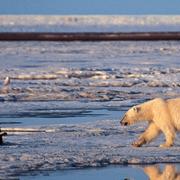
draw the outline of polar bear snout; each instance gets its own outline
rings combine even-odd
[[[124,115],[124,116],[120,122],[121,125],[124,126],[125,126],[129,125],[129,123],[126,118],[126,115]]]
[[[127,126],[128,124],[128,122],[121,122],[122,127],[123,126]]]

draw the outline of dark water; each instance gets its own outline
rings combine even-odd
[[[120,179],[124,180],[125,178],[132,179],[147,179],[147,176],[144,174],[143,169],[134,167],[122,166],[118,167],[111,167],[107,168],[91,169],[79,170],[63,171],[55,173],[51,173],[45,172],[45,173],[38,176],[24,177],[21,178],[24,179],[36,179],[36,178],[40,180],[46,179],[55,180],[59,179],[68,180],[81,180],[85,179],[88,180],[92,179],[96,180],[101,179],[107,180],[112,179]]]
[[[146,180],[150,179],[154,180],[159,179],[179,179],[180,177],[180,165],[178,164],[158,164],[156,165],[136,166],[117,166],[105,168],[78,170],[64,171],[53,173],[51,173],[45,172],[40,175],[36,176],[35,175],[30,177],[22,177],[22,179],[35,179],[42,180],[46,179],[55,180],[59,179],[68,180],[81,180],[85,179],[88,180],[93,179],[95,180],[102,179],[106,180],[113,179],[123,180],[128,179],[132,180],[133,179]]]

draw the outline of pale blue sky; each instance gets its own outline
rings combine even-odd
[[[0,14],[58,14],[62,15],[67,14],[65,15],[72,14],[180,14],[180,0],[0,0]]]

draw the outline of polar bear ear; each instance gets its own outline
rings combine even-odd
[[[138,113],[141,109],[141,107],[134,107],[133,110]]]

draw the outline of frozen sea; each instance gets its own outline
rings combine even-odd
[[[107,174],[110,180],[109,172],[117,176],[110,177],[128,177],[125,171],[129,168],[132,172],[139,171],[142,179],[152,172],[165,172],[170,172],[178,177],[179,173],[180,151],[180,143],[178,134],[174,146],[169,149],[159,149],[159,144],[165,139],[161,135],[157,140],[140,148],[132,148],[131,143],[145,128],[148,124],[144,123],[125,128],[120,126],[119,121],[127,109],[134,105],[156,97],[169,98],[179,97],[180,89],[180,41],[148,41],[84,42],[14,42],[0,42],[0,116],[0,123],[2,128],[33,128],[40,132],[10,132],[4,139],[5,144],[1,146],[0,167],[0,178],[28,179],[35,178],[39,179],[61,178],[70,180],[72,175],[87,179],[88,174],[91,178],[95,174]],[[112,22],[113,17],[65,17],[23,16],[0,16],[0,32],[15,31],[63,31],[67,32],[71,29],[78,31],[103,31],[120,31],[127,30],[129,26],[135,31],[177,31],[180,25],[180,16],[136,16],[115,17]],[[4,92],[3,81],[8,76],[11,80],[10,86]],[[131,178],[137,178],[136,172]],[[156,166],[149,164],[160,163]],[[129,166],[124,169],[124,165]],[[161,163],[169,163],[164,165]]]

